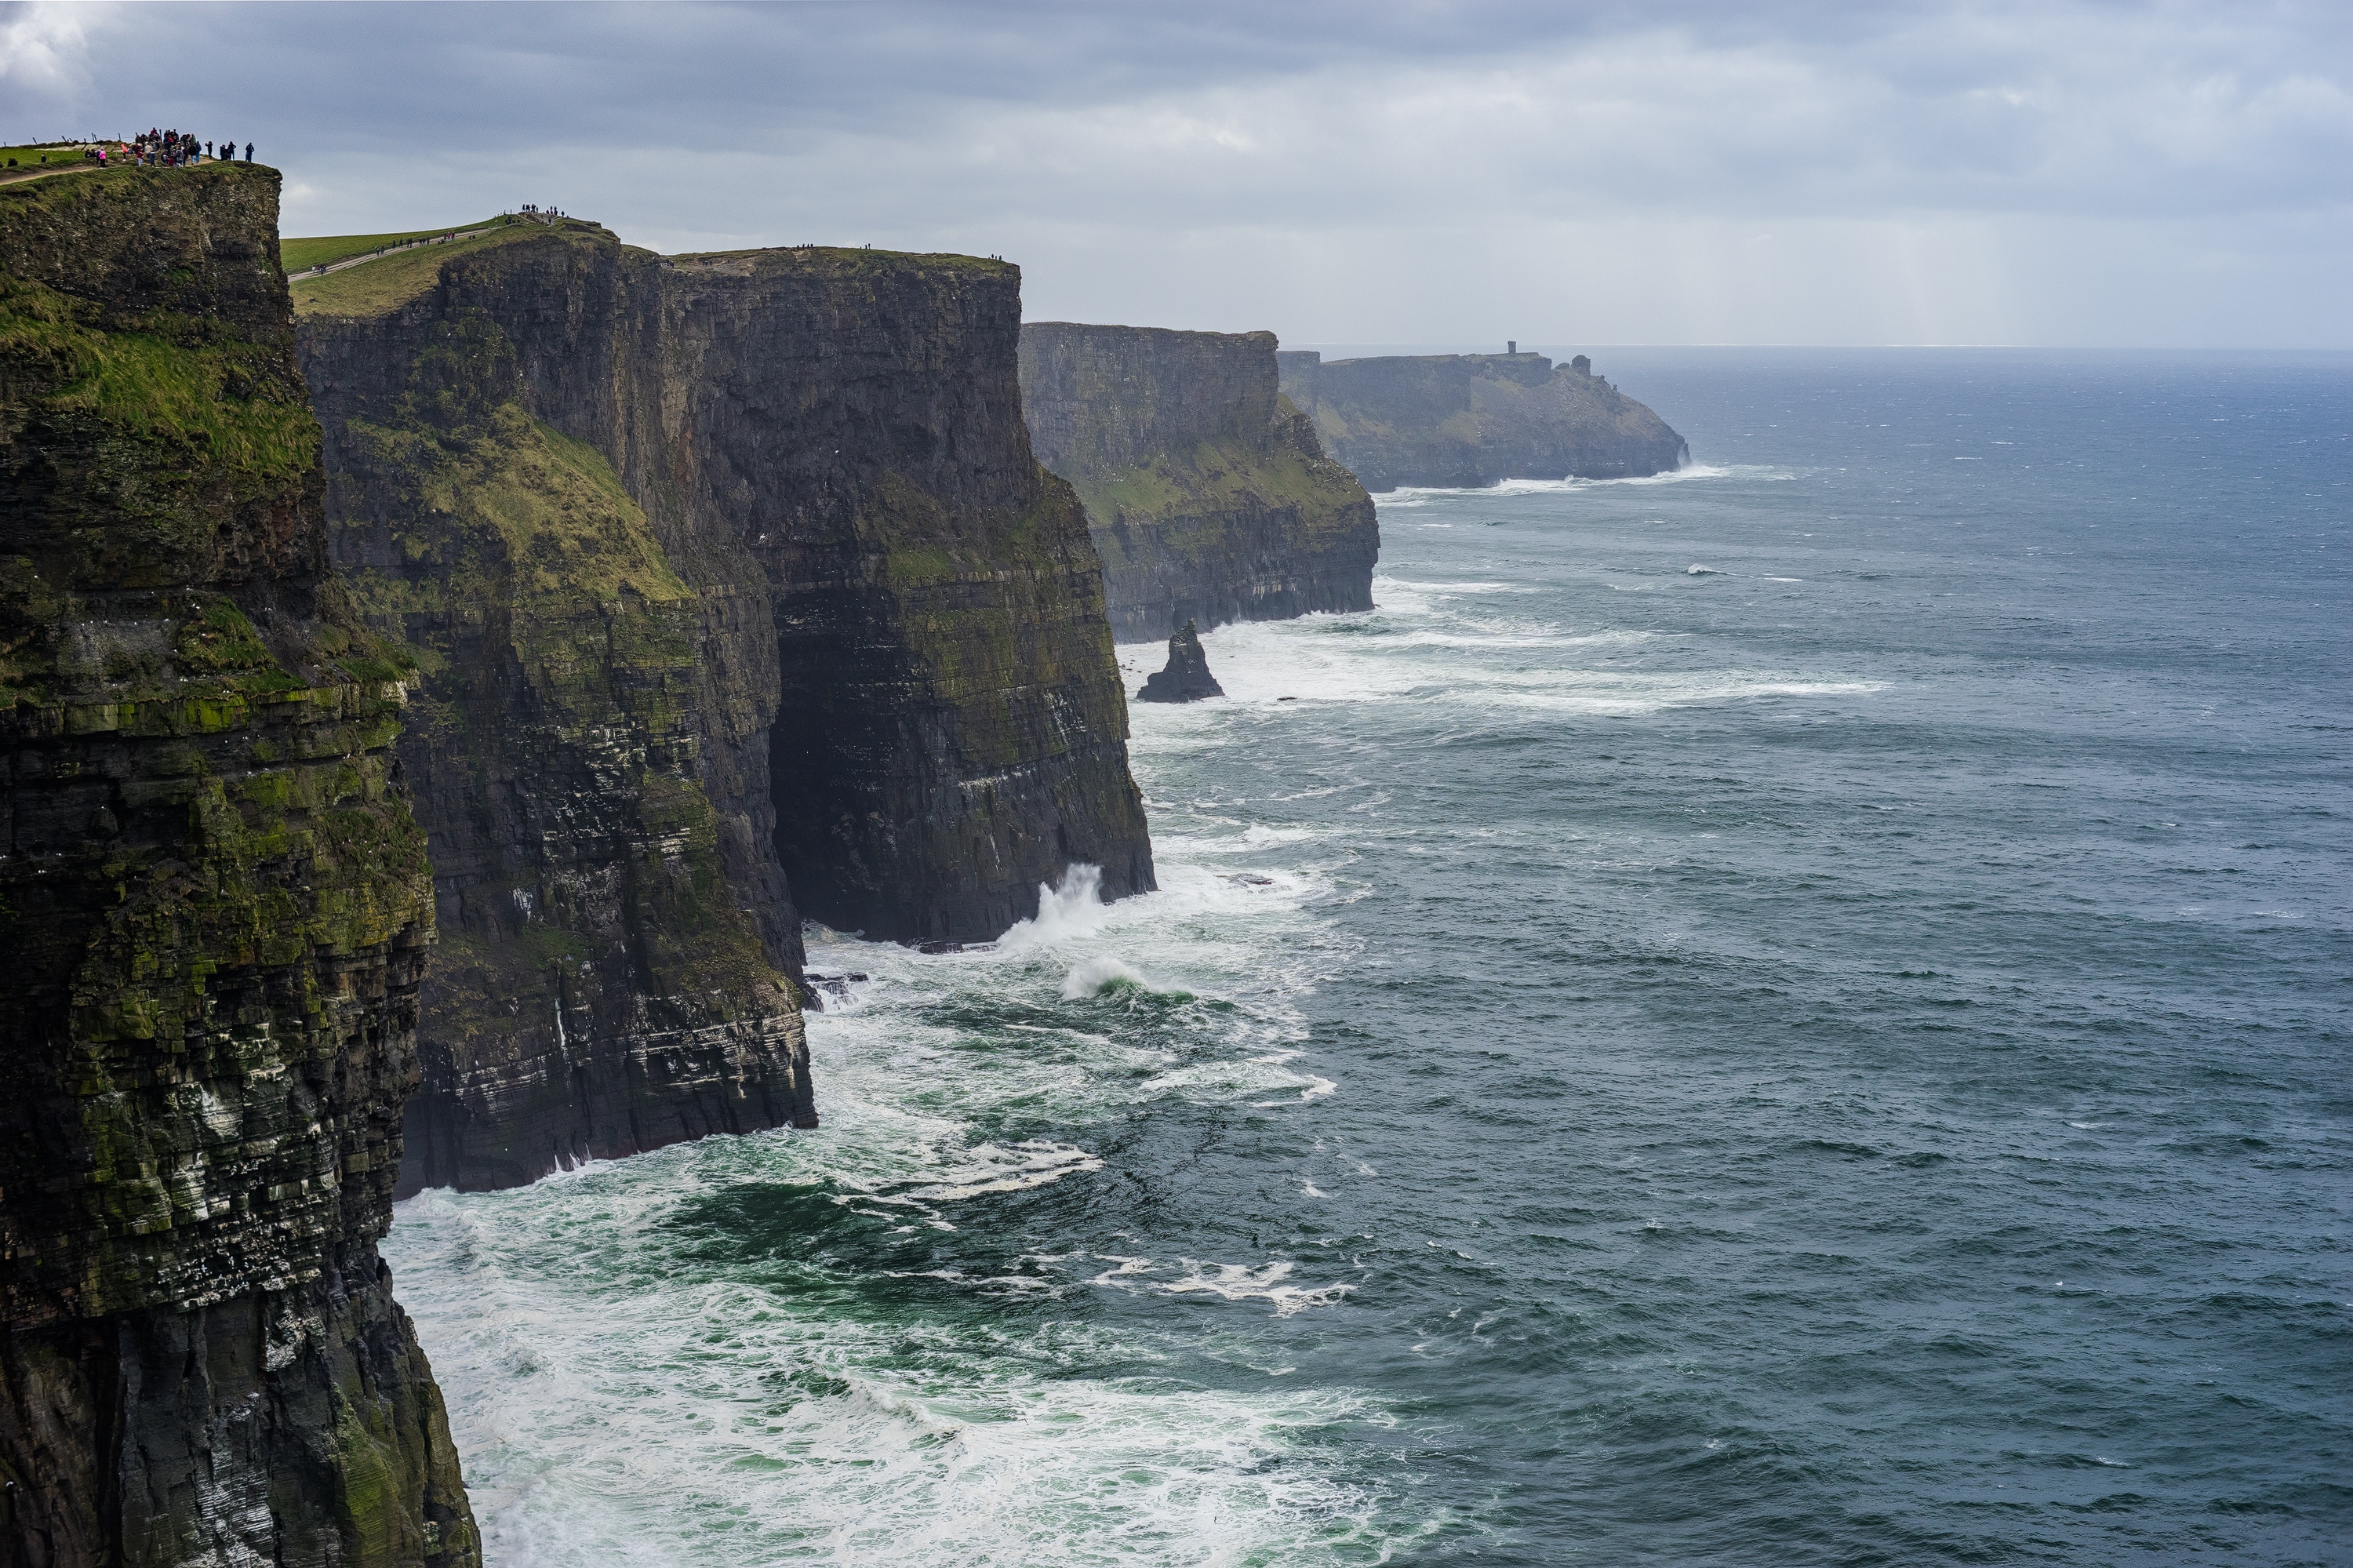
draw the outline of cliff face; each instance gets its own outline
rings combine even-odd
[[[1018,375],[1018,270],[976,259],[808,249],[678,259],[662,270],[665,360],[673,366],[671,461],[681,487],[707,499],[708,531],[756,555],[775,592],[781,696],[770,755],[779,852],[802,910],[835,926],[904,939],[986,939],[1036,911],[1037,889],[1075,861],[1100,864],[1108,898],[1155,886],[1142,801],[1127,770],[1125,709],[1103,606],[1102,572],[1077,495],[1036,463],[1022,418]]]
[[[12,1565],[228,1563],[471,1565],[480,1555],[438,1394],[375,1249],[388,1220],[402,1105],[415,1083],[417,981],[431,928],[424,845],[391,767],[405,662],[368,635],[325,570],[318,436],[295,366],[287,294],[274,258],[277,174],[244,164],[73,174],[0,189],[0,964],[10,991],[0,1019],[0,1552]]]
[[[445,951],[424,993],[425,1089],[411,1109],[403,1185],[507,1186],[588,1156],[614,1156],[712,1131],[813,1124],[797,992],[799,912],[886,938],[985,939],[1035,910],[1036,888],[1074,860],[1100,863],[1113,895],[1153,885],[1095,560],[1075,498],[1030,458],[1015,387],[1018,274],[998,263],[819,249],[662,260],[590,227],[530,225],[299,284],[303,360],[326,437],[335,553],[375,624],[401,637],[425,672],[402,758],[431,838]]]
[[[442,946],[423,993],[424,1091],[411,1103],[400,1188],[514,1186],[587,1158],[615,1158],[712,1132],[815,1125],[797,996],[798,927],[775,866],[765,749],[776,706],[765,595],[744,614],[742,591],[697,554],[675,561],[603,451],[557,424],[625,451],[635,405],[658,394],[638,352],[649,271],[594,234],[553,235],[533,226],[418,270],[423,291],[376,314],[328,314],[332,303],[374,303],[386,281],[354,270],[356,302],[306,284],[301,353],[326,439],[332,552],[372,623],[403,641],[423,670],[400,756],[430,840]]]
[[[1686,444],[1656,413],[1591,374],[1584,355],[1563,366],[1535,354],[1379,357],[1327,362],[1308,350],[1279,355],[1283,392],[1312,418],[1326,450],[1376,493],[1405,486],[1479,487],[1508,478],[1616,478],[1650,475],[1677,468],[1687,455]]]
[[[1040,461],[1073,484],[1087,509],[1093,542],[1103,561],[1108,611],[1115,635],[1123,641],[1165,638],[1189,620],[1209,624],[1372,609],[1371,577],[1378,548],[1377,524],[1365,487],[1324,454],[1312,425],[1278,389],[1275,337],[1267,332],[1234,334],[1042,322],[1022,327],[1020,366],[1024,408]]]

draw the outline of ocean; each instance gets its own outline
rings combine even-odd
[[[706,1140],[492,1194],[424,1193],[400,1205],[385,1254],[441,1383],[491,1565],[872,1565],[2353,1563],[2353,356],[1618,349],[1596,365],[1689,437],[1694,466],[1658,479],[1384,496],[1375,613],[1218,629],[1203,640],[1226,700],[1131,712],[1163,891],[1104,907],[1082,867],[994,948],[930,956],[812,929],[812,969],[865,976],[810,1022],[822,1129]],[[1123,647],[1132,691],[1161,651]]]

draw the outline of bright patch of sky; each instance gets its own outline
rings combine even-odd
[[[2353,7],[2338,3],[997,3],[776,5],[0,5],[0,136],[172,126],[250,140],[285,173],[288,233],[375,232],[450,222],[536,200],[605,222],[630,241],[670,252],[812,241],[1002,255],[1023,264],[1029,316],[1280,333],[1287,342],[1976,344],[2352,347]]]

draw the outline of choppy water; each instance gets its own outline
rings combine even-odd
[[[820,936],[812,965],[869,973],[850,1006],[812,1021],[822,1132],[712,1140],[503,1192],[405,1203],[388,1253],[443,1383],[494,1565],[2093,1563],[2353,1563],[2353,1091],[2348,576],[2353,361],[1690,353],[1604,364],[1688,434],[1703,467],[1672,480],[1392,497],[1376,614],[1220,630],[1205,640],[1230,701],[1134,713],[1165,892],[1103,909],[1079,882],[995,950],[929,957]]]

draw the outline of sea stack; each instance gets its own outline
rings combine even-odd
[[[1324,449],[1376,493],[1405,487],[1475,488],[1511,479],[1617,478],[1647,476],[1676,469],[1688,455],[1684,440],[1651,409],[1593,374],[1584,355],[1561,366],[1537,353],[1373,357],[1326,362],[1314,350],[1279,354],[1282,392],[1312,419]]]
[[[21,1564],[271,1563],[289,1568],[472,1568],[480,1555],[440,1396],[376,1248],[389,1223],[404,1104],[417,1083],[417,984],[433,933],[431,875],[393,752],[411,659],[372,636],[327,568],[319,434],[296,364],[287,287],[277,260],[278,172],[226,161],[196,168],[79,170],[7,186],[0,200],[0,968],[8,993],[0,1013],[0,1558]]]
[[[1169,640],[1166,667],[1148,677],[1144,687],[1137,694],[1137,700],[1158,703],[1187,703],[1226,694],[1209,671],[1196,623],[1189,619]]]
[[[1020,372],[1024,412],[1039,461],[1077,489],[1103,567],[1108,616],[1115,637],[1124,642],[1165,638],[1189,619],[1205,625],[1371,609],[1371,579],[1378,551],[1377,520],[1365,487],[1324,451],[1310,423],[1279,391],[1274,335],[1035,322],[1021,327]]]

